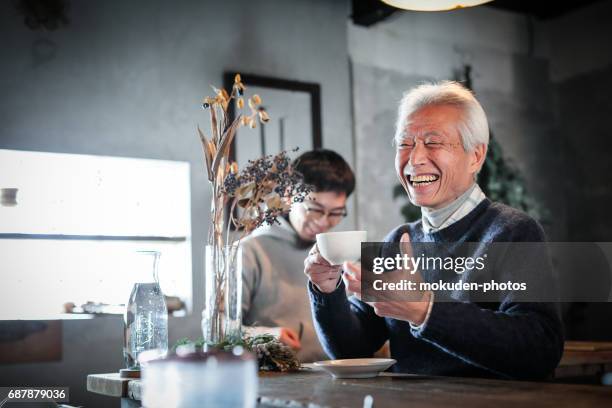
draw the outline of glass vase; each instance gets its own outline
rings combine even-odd
[[[207,245],[205,252],[205,306],[202,323],[203,336],[205,344],[209,346],[214,346],[227,341],[232,341],[241,338],[242,303],[242,250],[238,244],[225,246]]]

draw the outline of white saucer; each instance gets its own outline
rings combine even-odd
[[[329,373],[335,378],[370,378],[378,376],[379,372],[383,371],[395,364],[396,360],[392,359],[378,358],[360,358],[356,359],[329,360],[315,362],[314,365],[321,368]]]

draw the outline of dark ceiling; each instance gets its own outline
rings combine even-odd
[[[554,2],[544,1],[528,1],[506,0],[495,0],[485,6],[525,14],[531,15],[539,19],[544,20],[558,17],[602,0],[585,0],[569,1],[565,2],[561,1]]]
[[[588,5],[602,0],[581,0],[570,2],[555,2],[541,1],[503,0],[495,0],[490,3],[486,4],[485,7],[490,7],[532,16],[540,20],[545,20],[561,16]],[[352,0],[352,13],[351,17],[356,25],[369,26],[385,19],[398,10],[385,4],[380,0]]]

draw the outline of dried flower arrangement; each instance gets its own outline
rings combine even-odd
[[[236,228],[242,229],[242,237],[246,236],[262,224],[270,225],[277,222],[277,218],[290,211],[290,202],[302,202],[311,189],[308,185],[302,183],[302,175],[292,170],[289,157],[284,151],[274,156],[269,155],[255,160],[250,160],[247,166],[239,174],[231,172],[225,179],[223,190],[232,200],[229,217],[231,221]],[[237,205],[243,209],[242,216],[235,218],[234,211]]]
[[[278,216],[288,213],[290,209],[290,199],[294,202],[302,201],[311,190],[307,185],[303,184],[301,175],[293,170],[285,151],[275,156],[266,156],[253,161],[240,173],[236,162],[229,159],[230,147],[239,127],[244,126],[256,129],[258,120],[262,123],[267,123],[270,119],[267,112],[261,105],[262,101],[258,94],[248,98],[249,115],[238,114],[229,124],[228,106],[234,99],[238,111],[244,108],[244,92],[246,88],[242,82],[240,75],[236,74],[230,95],[225,89],[214,88],[215,96],[205,98],[202,107],[210,112],[212,138],[207,138],[200,128],[197,129],[203,147],[208,178],[212,186],[212,225],[208,239],[209,244],[229,245],[229,231],[225,215],[226,205],[230,204],[230,220],[234,226],[242,229],[242,235],[234,241],[240,240],[264,223],[273,224]],[[243,208],[242,216],[236,219],[232,216],[237,205]]]
[[[207,137],[201,129],[197,129],[203,148],[208,179],[212,188],[211,213],[211,225],[208,236],[211,260],[206,263],[212,267],[207,272],[206,313],[203,325],[205,341],[211,344],[221,344],[228,336],[236,339],[240,338],[241,309],[239,305],[240,299],[236,299],[236,290],[228,289],[228,276],[236,273],[231,267],[236,264],[237,249],[241,240],[262,225],[277,222],[278,217],[289,212],[291,203],[303,201],[311,189],[303,183],[302,176],[291,167],[289,158],[285,152],[252,161],[240,172],[236,162],[230,160],[230,149],[237,131],[241,127],[257,128],[258,122],[265,124],[271,119],[261,104],[263,100],[256,94],[247,99],[249,112],[245,114],[239,113],[245,108],[244,85],[239,74],[236,74],[231,92],[213,87],[216,96],[205,98],[201,107],[210,112],[211,138]],[[228,112],[231,103],[235,103],[237,114],[231,122]],[[237,228],[239,234],[230,234],[230,224]],[[234,209],[241,207],[240,215],[236,217]]]

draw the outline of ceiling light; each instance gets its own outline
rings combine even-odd
[[[492,1],[490,0],[382,0],[384,3],[401,9],[417,11],[443,11],[476,6]]]

